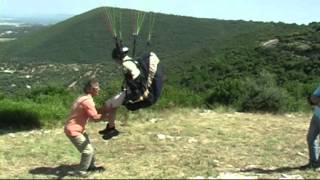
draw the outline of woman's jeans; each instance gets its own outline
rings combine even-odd
[[[317,140],[317,138],[319,134],[320,130],[320,120],[317,116],[313,115],[313,116],[310,123],[309,130],[307,136],[307,140],[309,152],[309,163],[311,163],[313,165],[319,165],[319,153],[318,149],[319,147],[319,143]]]

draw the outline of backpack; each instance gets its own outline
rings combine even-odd
[[[160,66],[158,57],[152,51],[135,60],[130,60],[135,63],[140,72],[139,76],[133,80],[130,73],[124,73],[125,86],[127,87],[126,94],[123,104],[127,109],[133,111],[137,110],[141,108],[146,108],[156,103],[160,96],[162,91],[163,85],[163,73]],[[154,65],[156,65],[156,69],[154,66],[150,66],[150,62],[152,59]]]

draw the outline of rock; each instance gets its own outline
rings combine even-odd
[[[281,177],[278,179],[305,179],[300,175],[293,175],[281,174]]]
[[[299,44],[296,48],[297,51],[307,51],[312,49],[312,47],[310,45],[301,43],[302,44]]]
[[[12,74],[16,71],[14,70],[7,69],[2,72],[7,73]]]
[[[285,114],[286,117],[290,118],[294,118],[296,116],[292,114]]]
[[[279,43],[279,39],[272,39],[270,40],[262,43],[259,45],[265,48],[270,48],[274,47]]]
[[[195,177],[187,178],[190,179],[208,179],[203,176],[197,176]]]
[[[175,140],[175,137],[168,135],[166,135],[166,138],[171,140]]]
[[[178,136],[176,136],[175,139],[178,140],[182,139],[182,137]]]
[[[220,173],[217,178],[218,179],[258,179],[258,176],[244,176],[246,175],[231,173],[227,172],[225,173]]]
[[[203,111],[198,114],[201,116],[208,116],[210,113],[211,115],[215,114],[215,112],[211,110],[204,109]]]
[[[303,152],[298,152],[297,155],[304,157],[308,157],[308,156],[302,153]]]
[[[165,140],[168,139],[172,141],[181,139],[182,137],[177,136],[177,137],[172,136],[168,135],[161,134],[157,134],[157,138],[161,140]]]
[[[234,168],[234,166],[230,164],[225,165],[226,168]]]
[[[162,134],[157,134],[158,139],[163,140],[167,139],[166,138],[166,135]]]
[[[87,72],[83,75],[84,77],[89,76],[93,73],[93,71],[89,71]]]
[[[312,48],[309,44],[302,42],[294,41],[296,42],[291,42],[286,44],[287,48],[288,48],[295,51],[304,52],[312,49]]]
[[[74,88],[74,87],[77,83],[77,81],[75,81],[71,83],[68,87],[68,89]]]
[[[27,133],[24,133],[23,136],[25,137],[27,137],[31,134]]]
[[[156,118],[151,118],[149,121],[152,123],[155,123],[160,120]]]
[[[244,168],[247,169],[253,169],[258,168],[258,165],[248,165]]]
[[[208,109],[204,109],[203,112],[204,113],[211,113],[212,111]]]
[[[13,138],[17,136],[13,133],[9,133],[8,136]]]
[[[213,163],[217,164],[216,165],[220,163],[220,161],[215,159],[214,161],[213,159]]]
[[[194,138],[192,137],[188,139],[188,143],[195,143],[199,141]]]
[[[73,71],[74,71],[78,72],[79,70],[79,68],[75,67],[73,67]]]

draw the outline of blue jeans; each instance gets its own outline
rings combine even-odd
[[[312,165],[319,164],[319,151],[318,153],[319,143],[317,142],[317,138],[320,132],[320,119],[316,116],[314,114],[311,120],[307,136],[307,140],[309,152],[309,163],[314,164]]]

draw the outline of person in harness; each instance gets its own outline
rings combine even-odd
[[[146,108],[156,103],[161,94],[163,82],[163,78],[162,72],[158,66],[160,61],[156,54],[154,52],[150,52],[143,56],[135,60],[128,56],[129,47],[117,46],[112,50],[112,57],[117,63],[121,65],[124,76],[124,83],[121,92],[105,102],[103,113],[107,115],[108,123],[105,129],[98,132],[103,135],[103,139],[107,140],[119,134],[119,131],[115,127],[116,113],[118,108],[123,105],[129,110],[134,111],[142,108]]]

